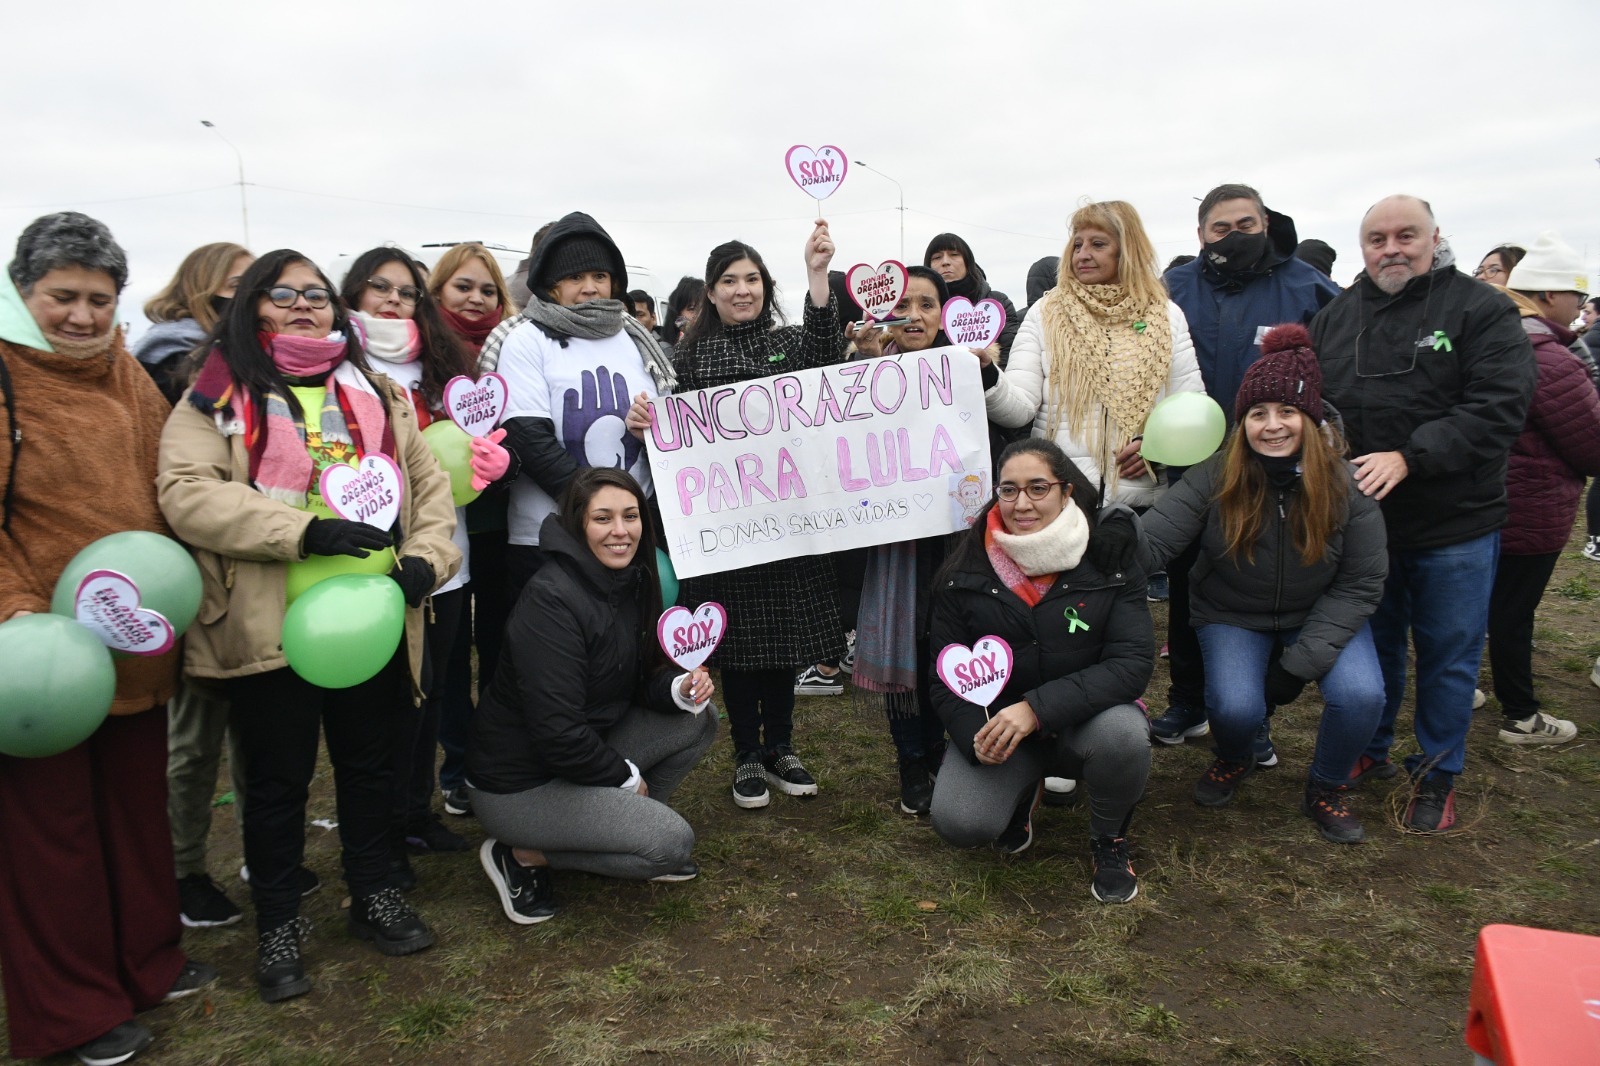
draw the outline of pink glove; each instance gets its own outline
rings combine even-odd
[[[510,466],[510,453],[498,444],[506,435],[506,429],[495,429],[487,438],[473,438],[470,443],[472,454],[470,463],[473,474],[471,486],[474,491],[481,492],[491,483],[502,477]]]

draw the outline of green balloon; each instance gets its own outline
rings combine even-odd
[[[671,607],[677,603],[679,592],[679,585],[671,559],[665,552],[657,547],[656,552],[656,560],[661,591],[663,607]]]
[[[89,573],[96,570],[114,571],[128,577],[138,589],[141,608],[161,613],[180,637],[193,621],[198,611],[202,593],[201,574],[187,550],[172,538],[146,531],[125,531],[101,538],[88,544],[71,560],[60,576],[53,591],[50,611],[68,618],[75,617],[75,597],[78,586]]]
[[[464,506],[477,498],[481,493],[470,486],[472,478],[470,436],[452,421],[445,419],[431,423],[423,432],[423,436],[440,465],[450,477],[453,502],[458,507]]]
[[[1154,406],[1145,423],[1141,453],[1145,459],[1166,465],[1183,467],[1197,464],[1212,455],[1221,443],[1226,432],[1226,420],[1222,409],[1214,400],[1202,393],[1183,392],[1170,395]]]
[[[109,651],[88,629],[71,619],[51,613],[28,615],[0,624],[0,752],[17,757],[43,757],[58,754],[83,742],[104,722],[116,691],[116,673]]]
[[[329,578],[345,574],[386,575],[397,566],[393,549],[387,548],[370,553],[364,559],[348,555],[309,555],[306,560],[287,563],[286,584],[286,604],[293,604],[302,594],[313,586]]]
[[[321,688],[343,690],[375,677],[391,659],[404,634],[405,604],[399,585],[387,576],[343,574],[318,582],[301,594],[285,613],[281,643],[289,666],[302,678]]]

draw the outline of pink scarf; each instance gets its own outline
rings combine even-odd
[[[291,378],[306,378],[324,375],[345,358],[348,344],[342,334],[334,333],[322,338],[261,332],[258,336],[262,346],[280,372]]]

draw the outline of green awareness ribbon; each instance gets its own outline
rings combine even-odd
[[[785,353],[781,352],[768,357],[768,363],[776,363],[782,361],[786,358]]]
[[[1064,610],[1064,617],[1068,620],[1069,635],[1081,630],[1087,631],[1091,628],[1089,624],[1081,619],[1078,614],[1076,608],[1069,607]]]
[[[1433,350],[1438,351],[1453,352],[1453,344],[1443,330],[1436,330],[1433,334]]]

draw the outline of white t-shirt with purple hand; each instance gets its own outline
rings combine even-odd
[[[655,395],[656,388],[633,341],[625,331],[601,340],[571,338],[564,348],[529,321],[512,330],[501,347],[497,371],[506,379],[508,399],[504,420],[525,417],[550,419],[559,445],[582,467],[613,467],[628,471],[650,496],[654,494],[644,444],[627,431],[624,419],[633,397],[642,391]],[[526,467],[510,488],[509,539],[511,544],[538,545],[542,520],[556,510],[556,503]]]

